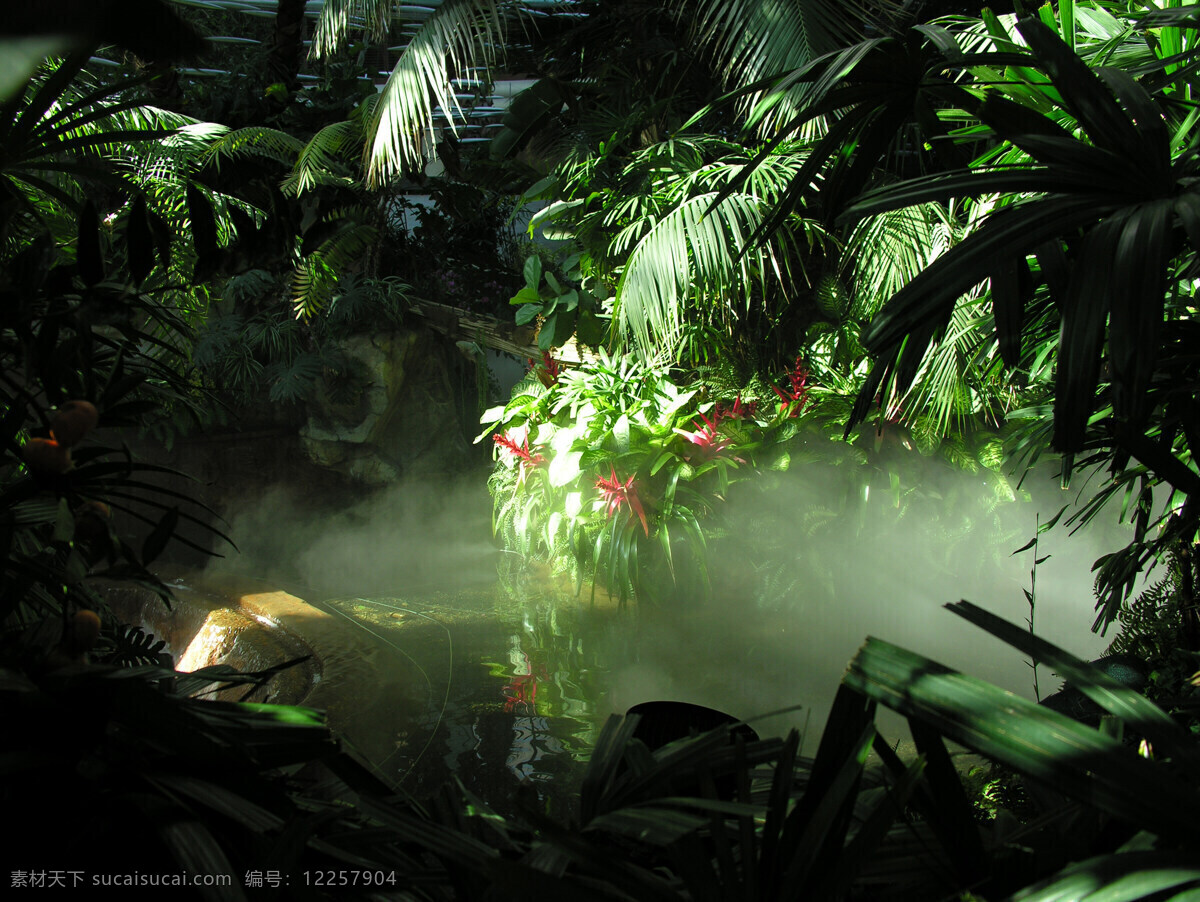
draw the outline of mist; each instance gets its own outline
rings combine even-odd
[[[1003,504],[979,518],[963,514],[987,509],[988,487],[978,476],[938,466],[922,489],[945,498],[934,530],[915,512],[899,518],[888,516],[885,502],[866,507],[866,517],[854,522],[814,519],[813,513],[834,506],[832,482],[799,475],[779,480],[768,492],[731,492],[722,513],[731,540],[711,542],[714,593],[708,603],[657,608],[632,604],[621,612],[608,603],[578,637],[596,663],[596,714],[599,719],[643,701],[666,699],[704,704],[745,719],[799,704],[800,710],[755,725],[764,736],[807,725],[805,748],[811,752],[845,667],[867,636],[877,636],[1032,699],[1033,671],[1019,653],[942,608],[963,598],[1020,625],[1031,614],[1021,589],[1029,589],[1033,551],[1012,555],[1045,522],[1081,492],[1059,490],[1056,473],[1034,473],[1024,483],[1034,499]],[[338,511],[315,513],[296,488],[276,487],[230,516],[230,534],[241,550],[213,568],[273,583],[313,602],[337,596],[442,597],[496,586],[500,551],[491,537],[491,503],[482,474],[442,482],[414,481],[377,491]],[[1099,656],[1112,639],[1089,631],[1094,615],[1091,566],[1099,556],[1122,546],[1129,538],[1106,511],[1095,525],[1072,536],[1062,524],[1041,536],[1036,555],[1048,558],[1037,567],[1035,626],[1038,635],[1087,660]],[[773,573],[749,569],[754,549],[766,543],[780,558]],[[1059,679],[1044,666],[1038,671],[1042,697],[1058,689]],[[587,588],[580,597],[563,597],[563,611],[592,609]]]
[[[393,595],[439,591],[448,592],[496,582],[496,558],[502,553],[491,540],[491,503],[484,476],[478,473],[468,476],[409,480],[385,489],[364,490],[362,500],[348,499],[345,508],[314,511],[300,486],[273,486],[256,499],[227,513],[228,533],[238,549],[209,565],[211,570],[286,584],[305,597]]]
[[[943,608],[963,598],[1023,627],[1032,613],[1022,590],[1030,588],[1035,549],[1016,554],[1065,504],[1069,506],[1058,525],[1039,536],[1034,625],[1037,635],[1086,660],[1100,656],[1115,636],[1115,625],[1104,637],[1089,630],[1095,618],[1092,566],[1097,558],[1126,545],[1133,531],[1115,524],[1116,512],[1106,509],[1092,525],[1071,535],[1066,523],[1077,501],[1086,501],[1097,486],[1080,477],[1069,491],[1060,489],[1057,469],[1031,472],[1022,488],[1031,498],[989,507],[992,490],[983,478],[931,462],[922,491],[945,499],[932,526],[916,512],[896,519],[885,501],[866,507],[866,517],[853,523],[817,519],[814,527],[811,512],[836,508],[837,480],[782,478],[766,492],[731,493],[725,516],[739,541],[716,543],[713,572],[738,572],[765,537],[776,548],[791,548],[797,565],[779,580],[782,591],[738,594],[737,581],[724,581],[713,604],[698,612],[643,612],[635,637],[636,658],[613,672],[613,710],[657,697],[708,705],[745,719],[800,704],[803,710],[754,725],[764,736],[807,725],[804,748],[811,753],[846,665],[869,635],[885,640],[1029,698],[1035,698],[1033,668],[1017,651]],[[1057,690],[1062,682],[1048,667],[1038,667],[1038,691],[1042,698]],[[883,716],[880,722],[898,727],[898,717]]]

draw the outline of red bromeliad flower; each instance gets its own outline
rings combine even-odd
[[[492,437],[496,444],[513,454],[521,462],[524,467],[531,468],[543,462],[545,458],[540,453],[535,455],[531,453],[528,444],[528,436],[525,437],[522,444],[518,445],[513,439],[495,432]]]
[[[758,401],[743,402],[739,393],[730,407],[723,402],[718,400],[714,408],[714,423],[722,418],[737,419],[753,419],[757,414]]]
[[[786,374],[789,384],[788,390],[773,389],[781,400],[780,412],[787,412],[788,417],[795,417],[803,410],[809,400],[808,396],[811,387],[807,384],[810,373],[801,363],[801,358],[798,357],[792,370]]]
[[[646,535],[649,535],[648,522],[641,502],[636,492],[633,475],[622,484],[614,469],[610,464],[611,478],[597,477],[596,486],[607,506],[607,516],[611,519],[624,504],[628,504],[630,508],[639,518]]]
[[[733,440],[719,435],[717,431],[717,426],[721,418],[720,414],[715,411],[711,420],[703,414],[699,414],[705,425],[703,427],[693,421],[693,425],[698,427],[696,432],[688,432],[678,428],[673,430],[694,445],[706,457],[714,457],[732,445]],[[745,463],[741,458],[733,458],[740,463]]]

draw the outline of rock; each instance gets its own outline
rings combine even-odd
[[[316,388],[307,421],[300,433],[303,449],[313,462],[341,473],[361,484],[376,486],[390,484],[402,477],[436,476],[461,470],[472,464],[471,447],[467,434],[475,431],[473,390],[475,375],[452,342],[444,341],[427,330],[409,330],[373,335],[352,335],[337,346],[339,364],[327,368]],[[471,404],[463,404],[464,389],[470,389]],[[463,421],[466,414],[472,417],[468,429]]]

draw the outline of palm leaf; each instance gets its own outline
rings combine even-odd
[[[845,684],[912,719],[924,722],[948,738],[1103,811],[1162,835],[1195,838],[1200,831],[1190,813],[1200,802],[1196,788],[1113,739],[1032,702],[883,641],[871,637],[851,663]]]
[[[251,126],[227,131],[211,143],[204,155],[204,160],[211,163],[218,172],[222,158],[234,159],[248,156],[269,159],[279,163],[292,166],[305,147],[304,142],[282,131],[262,126]]]
[[[339,158],[362,139],[361,127],[357,121],[352,119],[333,123],[321,129],[298,151],[292,171],[280,186],[285,195],[297,196],[320,185],[350,186],[354,183],[347,167]]]
[[[341,224],[317,248],[300,260],[293,274],[293,308],[298,318],[308,318],[323,310],[335,293],[339,276],[361,262],[362,258],[370,252],[378,237],[378,228],[355,217],[355,210],[339,210],[326,220]]]
[[[1191,853],[1177,852],[1147,851],[1102,856],[1073,864],[1051,877],[1026,888],[1011,897],[1012,902],[1052,902],[1069,899],[1085,902],[1133,902],[1153,898],[1174,900],[1178,902],[1193,902],[1200,897],[1200,870]]]
[[[853,2],[838,3],[831,0],[701,0],[698,4],[675,1],[681,14],[685,9],[700,43],[711,48],[715,70],[723,75],[729,91],[744,91],[738,99],[745,109],[757,106],[770,96],[772,109],[756,123],[762,137],[773,137],[780,125],[796,115],[807,91],[804,85],[794,85],[784,92],[775,92],[763,82],[769,78],[801,67],[822,55],[852,42],[860,33],[865,14],[864,5]],[[749,85],[760,85],[753,89],[745,90]]]
[[[643,357],[650,360],[657,355],[673,356],[679,344],[685,301],[698,286],[711,287],[719,294],[723,289],[734,291],[738,285],[749,286],[758,280],[765,254],[760,250],[744,258],[741,253],[747,239],[761,220],[760,204],[746,195],[729,195],[706,216],[713,194],[704,194],[684,201],[652,227],[631,252],[617,288],[614,320],[621,334],[629,334]]]
[[[432,135],[443,124],[455,131],[453,116],[461,111],[450,80],[478,67],[491,67],[502,51],[506,28],[496,0],[445,0],[420,28],[402,52],[375,106],[366,130],[368,137],[365,159],[369,184],[378,185],[402,173],[419,170],[435,140]],[[441,121],[435,116],[435,107],[440,107]]]
[[[362,26],[372,40],[381,40],[387,36],[393,5],[389,0],[326,0],[321,6],[317,25],[313,38],[311,54],[315,57],[327,56],[335,52],[343,46],[349,37],[351,29]]]
[[[947,245],[945,230],[938,228],[938,223],[947,221],[946,213],[940,205],[927,203],[884,212],[866,217],[857,224],[846,240],[842,267],[853,276],[855,317],[869,318],[876,314],[883,300],[895,294],[931,262]]]

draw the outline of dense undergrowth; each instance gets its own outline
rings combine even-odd
[[[495,432],[497,531],[524,554],[570,560],[624,600],[677,601],[712,591],[708,549],[738,531],[720,517],[738,492],[769,491],[780,472],[821,481],[829,503],[795,515],[808,530],[885,515],[961,537],[927,478],[933,458],[980,476],[979,518],[1018,495],[1001,465],[1057,452],[1065,470],[1105,463],[1113,477],[1075,520],[1086,525],[1114,498],[1136,527],[1130,547],[1101,561],[1100,622],[1121,621],[1116,649],[1151,661],[1151,700],[966,601],[950,609],[1063,677],[1110,717],[1098,730],[872,637],[852,661],[813,761],[799,759],[799,736],[746,742],[725,728],[653,751],[632,737],[633,718],[610,720],[587,767],[577,820],[561,824],[533,805],[504,818],[454,785],[431,804],[406,799],[339,746],[319,711],[192,698],[199,682],[259,683],[272,675],[176,674],[156,641],[110,617],[98,580],[135,580],[170,598],[152,567],[171,540],[192,542],[208,515],[112,438],[115,430],[210,416],[215,387],[240,392],[264,376],[276,401],[301,396],[343,314],[387,324],[403,313],[403,288],[363,262],[387,225],[387,202],[376,203],[357,143],[396,117],[395,92],[329,105],[333,122],[304,117],[286,77],[247,106],[262,112],[282,96],[293,112],[232,130],[151,104],[154,71],[112,79],[86,72],[94,42],[46,62],[0,105],[0,546],[4,551],[0,688],[7,722],[0,798],[23,818],[12,870],[170,866],[238,878],[206,898],[241,898],[247,872],[288,873],[291,885],[261,888],[281,898],[334,898],[375,891],[397,898],[768,899],[1171,897],[1200,892],[1196,727],[1194,291],[1197,241],[1193,86],[1197,22],[1190,7],[1063,2],[1017,21],[985,15],[859,38],[861,22],[831,32],[767,84],[755,68],[727,105],[719,76],[695,77],[701,60],[746,60],[703,3],[698,38],[672,7],[644,14],[655,38],[681,53],[636,54],[643,33],[600,4],[563,25],[550,81],[500,122],[514,159],[548,126],[570,136],[498,179],[506,155],[488,160],[492,184],[540,176],[524,195],[549,202],[535,223],[577,243],[570,285],[532,266],[515,298],[548,353],[568,341],[608,345],[587,364],[563,369],[551,352],[484,423]],[[946,745],[965,745],[1022,777],[1026,807],[980,823]],[[775,550],[775,567],[738,595],[748,606],[787,598],[789,569],[817,582],[821,563]],[[918,756],[901,762],[873,724],[880,704],[908,719]],[[304,872],[380,873],[379,886],[300,886]],[[1169,579],[1129,602],[1132,579],[1154,558],[1173,561]],[[461,2],[431,18],[440,36],[479,24]],[[600,66],[576,49],[615,24],[624,30]],[[514,287],[480,264],[469,279],[473,294]],[[689,131],[700,108],[714,131]],[[622,66],[622,53],[666,68]],[[732,776],[733,793],[718,797],[716,778]],[[767,32],[773,50],[795,38]]]

